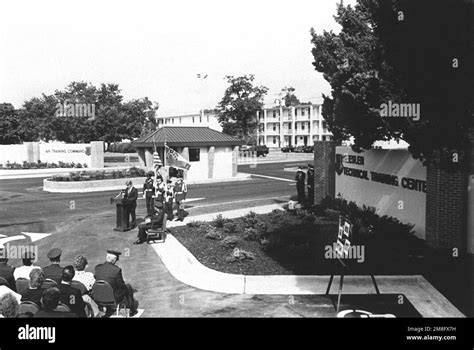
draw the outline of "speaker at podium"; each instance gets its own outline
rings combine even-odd
[[[128,211],[127,204],[128,204],[127,200],[123,198],[124,194],[122,190],[119,195],[110,199],[111,203],[116,205],[116,226],[113,230],[122,232],[127,231],[131,229],[130,227]]]

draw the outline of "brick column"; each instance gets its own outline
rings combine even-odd
[[[324,197],[329,196],[335,197],[335,150],[336,144],[332,141],[314,141],[314,166],[315,170],[314,177],[314,203],[319,204]]]
[[[213,178],[214,170],[214,160],[215,150],[215,146],[210,146],[208,149],[208,178],[211,179]]]

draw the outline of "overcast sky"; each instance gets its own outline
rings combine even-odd
[[[329,86],[312,65],[310,28],[314,27],[317,32],[340,29],[333,18],[338,0],[246,0],[124,1],[52,1],[19,0],[3,2],[0,8],[0,102],[11,102],[19,108],[25,100],[43,93],[51,94],[57,89],[62,89],[72,81],[86,81],[96,85],[109,82],[118,83],[126,100],[143,97],[160,102],[160,115],[195,113],[202,107],[213,109],[222,97],[226,86],[224,75],[255,74],[257,83],[270,87],[266,103],[273,104],[283,86],[296,87],[296,95],[302,100],[317,101],[322,92],[329,93]],[[209,74],[206,80],[197,80],[197,73]],[[344,0],[344,4],[356,2]]]

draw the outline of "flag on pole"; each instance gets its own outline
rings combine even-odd
[[[165,158],[167,166],[187,170],[189,170],[191,166],[189,162],[177,152],[167,146],[165,146]]]
[[[163,165],[159,155],[157,151],[156,150],[153,154],[153,166],[155,173],[156,174],[159,168],[161,168]]]

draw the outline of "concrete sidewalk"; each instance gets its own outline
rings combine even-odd
[[[152,244],[153,249],[158,255],[170,273],[179,281],[202,290],[231,294],[274,295],[321,295],[325,293],[330,276],[306,276],[290,275],[252,276],[228,274],[213,270],[203,265],[173,236],[169,235],[165,243]],[[381,293],[386,294],[404,294],[411,302],[423,317],[465,317],[462,313],[454,306],[422,276],[418,275],[411,276],[375,276]],[[376,294],[370,276],[345,276],[343,294]],[[250,211],[262,214],[267,213],[275,209],[282,209],[277,204],[222,212],[222,216],[228,218],[234,218],[244,215]],[[218,213],[213,213],[185,218],[185,222],[171,222],[169,227],[181,226],[191,221],[212,221]],[[339,281],[339,277],[335,276],[331,291],[336,294]]]

